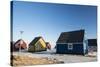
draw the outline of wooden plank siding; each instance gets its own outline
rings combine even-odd
[[[68,50],[68,44],[57,44],[57,53],[66,54],[64,53],[71,54],[79,54],[84,55],[84,53],[83,44],[73,44],[73,49],[72,50]]]

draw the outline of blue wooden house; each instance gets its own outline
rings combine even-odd
[[[84,54],[88,53],[88,47],[87,40],[85,40],[85,35],[84,37],[85,31],[86,30],[75,30],[77,31],[63,32],[61,33],[59,38],[58,39],[56,43],[56,51],[57,53],[66,54],[77,54],[86,55]]]

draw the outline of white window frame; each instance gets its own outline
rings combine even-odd
[[[72,43],[68,43],[68,50],[73,50],[73,44]]]

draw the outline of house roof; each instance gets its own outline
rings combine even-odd
[[[35,45],[37,43],[35,42],[39,42],[37,41],[42,38],[43,39],[41,36],[40,37],[36,37],[30,42],[29,47],[31,45]],[[44,40],[44,42],[45,42],[45,41]]]
[[[88,39],[88,46],[97,46],[97,39]]]
[[[77,31],[64,32],[61,33],[59,38],[58,39],[56,43],[70,43],[83,42],[84,36],[84,30],[75,30]]]

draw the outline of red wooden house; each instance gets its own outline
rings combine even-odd
[[[46,42],[46,45],[47,49],[51,50],[51,46],[49,42]]]
[[[13,51],[19,51],[20,48],[22,50],[27,49],[27,45],[24,40],[20,39],[16,41],[13,45]]]

